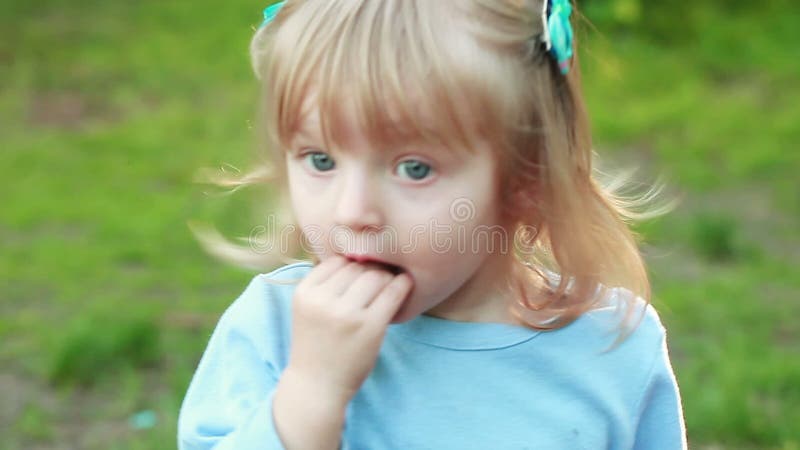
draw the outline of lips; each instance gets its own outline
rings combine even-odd
[[[352,261],[354,261],[367,266],[372,266],[381,270],[387,271],[395,275],[401,274],[404,270],[400,266],[393,264],[387,262],[374,257],[363,255],[345,255],[346,258]]]

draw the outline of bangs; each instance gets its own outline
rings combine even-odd
[[[348,129],[358,128],[377,149],[407,142],[433,142],[454,150],[471,150],[479,139],[501,144],[508,135],[508,124],[520,123],[525,110],[515,83],[509,81],[509,74],[521,73],[517,54],[505,56],[480,44],[472,26],[463,26],[472,16],[461,1],[401,0],[372,1],[358,0],[319,0],[293,1],[289,0],[273,22],[255,37],[262,46],[253,50],[254,64],[264,83],[267,131],[275,144],[287,149],[303,119],[315,108],[319,110],[321,126],[326,142],[344,146]]]

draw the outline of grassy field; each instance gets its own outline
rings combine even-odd
[[[203,254],[185,226],[188,219],[213,221],[228,235],[243,235],[259,219],[246,210],[251,198],[220,195],[192,182],[199,167],[247,166],[255,142],[252,124],[256,89],[247,58],[247,42],[263,5],[257,2],[63,1],[7,0],[0,4],[0,177],[3,181],[0,235],[0,449],[174,449],[177,409],[218,314],[243,290],[252,273],[227,267]],[[689,6],[668,0],[654,7],[635,0],[586,1],[584,12],[598,28],[584,27],[583,72],[599,150],[607,162],[642,165],[642,182],[663,174],[681,203],[670,217],[638,227],[649,240],[644,249],[651,267],[656,303],[668,328],[675,369],[682,389],[691,448],[722,449],[800,449],[800,210],[800,154],[795,148],[800,138],[800,6],[788,0],[718,8],[712,1]]]

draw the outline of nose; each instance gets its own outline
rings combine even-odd
[[[353,171],[343,177],[336,201],[334,219],[337,225],[346,227],[354,231],[361,231],[372,228],[379,228],[383,225],[384,219],[379,189],[371,181],[368,174]]]

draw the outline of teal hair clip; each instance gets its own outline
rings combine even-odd
[[[573,31],[570,20],[572,8],[569,0],[544,0],[542,13],[543,31],[542,39],[546,50],[550,52],[557,63],[562,74],[567,74],[569,70],[569,63],[573,55]]]
[[[267,25],[273,20],[280,10],[284,4],[284,1],[280,1],[269,6],[264,9],[263,14],[264,18],[262,24],[261,22],[260,29]]]

